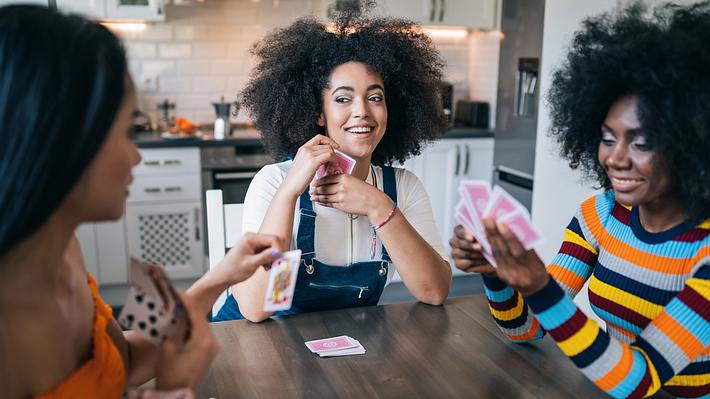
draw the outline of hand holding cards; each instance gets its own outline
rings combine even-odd
[[[351,174],[357,161],[346,154],[337,150],[334,150],[337,159],[337,163],[328,162],[322,165],[318,168],[312,181],[311,186],[317,181],[323,177],[335,174]]]
[[[301,250],[292,250],[284,253],[282,257],[274,262],[270,268],[269,275],[263,308],[264,311],[274,311],[290,309],[293,300],[298,272],[300,266]]]
[[[335,337],[309,341],[305,342],[305,344],[312,353],[316,353],[321,357],[326,357],[345,356],[362,354],[366,353],[366,351],[359,341],[351,337],[343,335]]]
[[[130,266],[130,281],[131,285],[126,302],[118,318],[119,323],[124,327],[137,332],[154,343],[158,343],[172,334],[176,329],[179,321],[185,321],[180,325],[185,325],[188,330],[185,334],[189,334],[189,325],[185,312],[185,308],[179,296],[159,265],[144,263],[132,258]]]
[[[501,187],[496,185],[492,191],[488,182],[479,180],[467,180],[460,183],[459,190],[462,198],[456,208],[456,218],[476,239],[481,245],[483,249],[482,253],[492,266],[496,266],[495,259],[492,255],[491,247],[487,239],[483,223],[484,219],[491,218],[509,227],[527,251],[542,241],[542,237],[532,224],[527,209]]]

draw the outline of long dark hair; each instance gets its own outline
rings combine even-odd
[[[113,122],[124,96],[124,85],[127,68],[125,52],[118,38],[101,25],[76,16],[66,16],[44,6],[15,6],[0,7],[0,256],[39,228],[56,209],[76,183],[99,149]]]

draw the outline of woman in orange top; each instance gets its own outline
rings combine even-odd
[[[101,301],[93,278],[87,273],[74,232],[81,223],[121,218],[133,167],[141,158],[130,136],[137,95],[127,71],[125,53],[118,39],[101,25],[37,6],[10,6],[0,8],[0,201],[0,388],[0,397],[120,398],[127,387],[137,386],[156,376],[156,389],[175,392],[174,397],[190,397],[218,348],[204,317],[224,288],[248,278],[261,264],[269,264],[278,253],[280,244],[274,236],[248,235],[183,296],[187,318],[192,325],[190,338],[175,334],[158,347],[130,332],[122,333],[109,308]]]

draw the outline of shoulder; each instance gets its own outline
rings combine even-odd
[[[613,191],[605,191],[587,199],[581,203],[578,216],[586,220],[594,219],[602,223],[604,223],[612,213],[626,215],[630,212],[631,209],[616,202]]]

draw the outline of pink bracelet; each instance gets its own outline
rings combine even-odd
[[[391,209],[385,219],[378,224],[377,226],[373,226],[373,230],[376,231],[379,229],[388,222],[390,221],[396,210],[397,206],[396,202],[395,201],[392,209]]]

